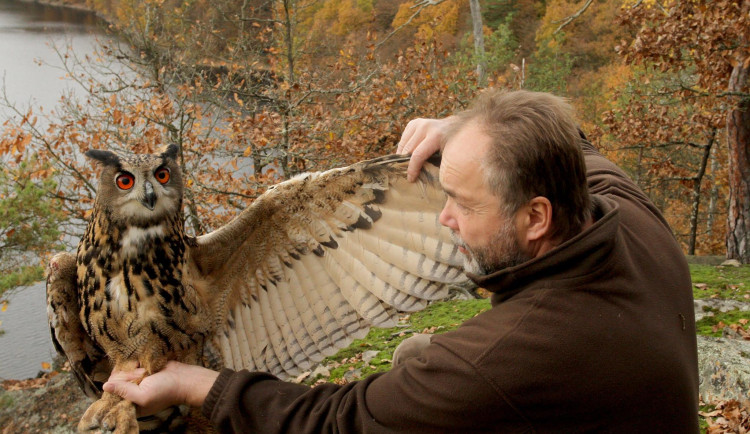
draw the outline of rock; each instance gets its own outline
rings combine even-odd
[[[686,258],[689,264],[696,264],[717,266],[721,264],[722,262],[726,260],[726,256],[722,255],[707,256],[703,255],[699,256],[693,255],[686,255]]]
[[[366,351],[362,354],[362,358],[364,363],[369,364],[372,359],[376,357],[379,353],[379,351],[371,350],[370,351]]]
[[[310,377],[314,379],[319,377],[317,376],[320,376],[324,378],[329,378],[330,376],[330,370],[326,367],[322,365],[318,365],[314,371],[312,373]]]
[[[698,336],[699,386],[699,393],[704,402],[714,402],[724,400],[737,400],[744,406],[750,406],[750,341],[724,338],[715,338],[703,336]]]
[[[354,369],[347,371],[343,374],[343,378],[345,379],[347,383],[361,379],[361,369]]]
[[[728,259],[730,260],[723,261],[720,265],[720,266],[724,266],[739,267],[742,265],[741,262],[735,259]]]
[[[750,311],[750,303],[726,299],[720,299],[698,299],[694,300],[695,320],[698,321],[707,316],[713,316],[714,314],[710,310],[717,310],[721,312],[727,312],[733,310]]]
[[[45,385],[22,390],[5,390],[0,387],[0,432],[7,433],[33,432],[38,433],[77,433],[76,425],[91,401],[83,395],[73,375],[67,371],[51,378]]]

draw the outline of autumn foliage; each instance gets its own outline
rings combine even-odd
[[[50,178],[53,184],[39,186],[68,220],[62,232],[79,235],[94,195],[94,167],[81,155],[89,148],[107,148],[122,152],[152,152],[168,143],[179,143],[187,185],[186,216],[190,232],[198,234],[219,226],[274,183],[304,171],[324,169],[391,152],[407,120],[419,116],[445,116],[466,104],[476,92],[473,64],[481,60],[488,68],[489,86],[553,91],[569,96],[578,109],[582,129],[648,193],[665,215],[687,253],[724,254],[727,216],[738,209],[738,153],[742,149],[727,141],[728,113],[748,98],[741,73],[730,89],[731,76],[747,66],[747,2],[551,1],[520,0],[500,5],[483,5],[486,54],[478,60],[471,44],[467,0],[409,1],[284,0],[265,2],[146,0],[92,0],[87,4],[108,19],[118,39],[104,42],[95,56],[81,60],[62,46],[59,53],[68,76],[80,82],[89,94],[63,97],[53,112],[34,107],[16,108],[16,116],[4,123],[0,151],[12,172],[24,164],[35,183]]]
[[[747,68],[750,62],[748,2],[690,0],[661,3],[643,2],[625,5],[618,21],[635,35],[632,40],[623,40],[615,47],[633,71],[633,79],[617,91],[617,103],[604,116],[604,121],[613,137],[613,146],[629,164],[633,175],[664,211],[689,253],[723,253],[725,245],[728,256],[745,260],[750,258],[745,241],[750,217],[746,215],[750,196],[746,188],[748,169],[744,151],[748,147],[748,123],[727,123],[732,112],[746,113],[748,102]]]
[[[99,62],[83,62],[61,52],[66,70],[90,92],[82,99],[63,98],[54,113],[40,113],[31,108],[9,121],[0,142],[0,153],[29,166],[31,179],[55,178],[56,184],[47,193],[71,219],[67,230],[78,234],[90,211],[95,193],[95,167],[82,156],[90,148],[106,148],[125,153],[151,153],[172,142],[180,145],[180,160],[187,185],[185,203],[189,231],[198,235],[221,225],[265,191],[268,186],[305,171],[327,169],[395,151],[400,131],[411,116],[446,116],[470,99],[473,89],[467,84],[454,82],[453,77],[466,74],[446,61],[448,54],[439,42],[418,43],[383,61],[377,59],[373,41],[362,56],[355,55],[351,48],[343,48],[325,68],[314,68],[297,55],[297,45],[284,39],[284,23],[272,22],[266,29],[250,26],[259,44],[267,46],[264,66],[229,63],[214,55],[188,71],[178,42],[174,58],[163,50],[150,61],[151,52],[130,52],[131,48],[108,43],[100,47]],[[150,39],[159,49],[162,32]],[[141,30],[147,25],[138,21],[129,24]],[[177,24],[162,17],[165,26]]]
[[[274,183],[303,171],[320,170],[393,151],[404,123],[416,116],[444,116],[461,107],[475,94],[474,63],[487,65],[488,86],[545,90],[569,96],[578,110],[582,128],[597,145],[630,174],[661,209],[687,253],[740,255],[732,246],[744,245],[741,236],[750,219],[740,213],[750,194],[743,192],[743,134],[742,101],[747,101],[748,1],[551,1],[517,0],[503,4],[483,3],[485,54],[477,58],[470,40],[471,19],[467,0],[256,1],[202,0],[183,2],[176,0],[91,0],[86,4],[108,19],[119,40],[104,43],[95,59],[77,59],[74,53],[59,50],[68,75],[81,83],[90,93],[75,100],[65,96],[54,112],[20,107],[0,138],[0,154],[13,163],[30,160],[32,180],[51,174],[56,187],[47,194],[71,220],[63,232],[79,233],[94,194],[93,169],[81,153],[90,148],[107,148],[125,152],[151,152],[168,143],[178,143],[187,180],[186,211],[189,229],[196,234],[217,227]]]

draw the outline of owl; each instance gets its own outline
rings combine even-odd
[[[217,369],[223,367],[266,371],[288,380],[367,333],[370,326],[389,327],[396,325],[398,311],[418,311],[430,301],[446,297],[452,285],[466,282],[460,254],[438,217],[446,198],[437,181],[437,166],[428,163],[415,184],[406,181],[407,156],[387,156],[324,172],[304,174],[271,187],[225,226],[196,238],[185,235],[182,174],[178,162],[179,148],[171,144],[162,154],[125,156],[102,150],[90,150],[85,155],[103,166],[91,218],[75,255],[66,252],[54,256],[47,267],[47,299],[50,330],[57,350],[66,357],[84,392],[95,400],[81,419],[78,429],[115,428],[115,433],[138,432],[134,405],[100,389],[113,369],[129,371],[141,366],[148,376],[162,369],[170,359]]]

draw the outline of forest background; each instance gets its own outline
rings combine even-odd
[[[444,117],[462,108],[486,87],[547,91],[570,98],[586,136],[635,180],[664,214],[686,254],[721,255],[750,263],[750,164],[747,153],[750,130],[748,71],[750,64],[750,0],[579,0],[243,0],[64,0],[67,5],[91,9],[104,18],[118,38],[102,43],[96,56],[80,58],[60,47],[65,73],[88,89],[84,98],[65,95],[53,110],[15,106],[12,101],[3,101],[17,114],[3,123],[0,138],[0,298],[4,289],[39,279],[46,256],[81,235],[95,196],[95,168],[81,155],[92,147],[138,153],[153,152],[169,143],[178,143],[186,185],[185,209],[188,232],[199,235],[220,226],[275,183],[304,171],[326,169],[393,152],[407,120],[417,117]]]

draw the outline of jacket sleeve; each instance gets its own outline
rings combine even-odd
[[[512,406],[506,405],[488,380],[481,377],[472,365],[442,345],[433,343],[427,347],[422,356],[410,359],[386,373],[372,375],[363,380],[343,385],[326,383],[312,388],[302,385],[283,382],[270,374],[243,371],[235,372],[225,369],[220,375],[205,402],[202,411],[221,432],[306,433],[339,432],[343,433],[436,432],[464,432],[468,429],[483,431],[493,431],[490,424],[496,419],[519,420]]]

